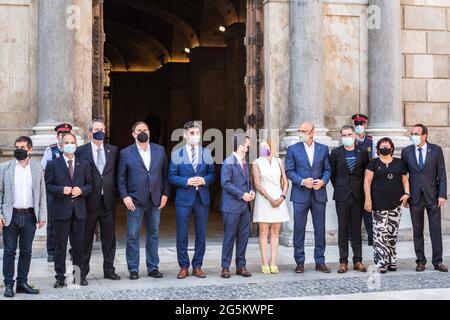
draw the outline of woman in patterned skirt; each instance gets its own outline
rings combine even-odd
[[[387,270],[392,271],[397,271],[396,245],[401,215],[401,206],[408,207],[409,191],[409,184],[405,168],[401,159],[392,157],[395,149],[393,142],[390,138],[383,138],[377,142],[377,151],[379,158],[374,159],[368,164],[365,176],[364,188],[365,194],[365,210],[372,213],[374,237],[373,241],[374,253],[374,261],[380,273],[386,273]]]

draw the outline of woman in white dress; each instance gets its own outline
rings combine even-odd
[[[286,194],[288,190],[288,180],[285,171],[283,162],[278,158],[274,156],[275,150],[273,142],[269,139],[260,144],[260,157],[253,162],[253,169],[254,185],[257,191],[254,209],[254,217],[253,222],[259,224],[259,240],[262,262],[262,271],[264,274],[279,273],[276,261],[279,241],[280,224],[290,220],[288,209],[286,202]],[[270,262],[268,256],[268,239],[270,229]]]

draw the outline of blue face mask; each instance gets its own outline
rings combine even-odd
[[[411,139],[412,144],[414,144],[416,146],[420,145],[422,143],[421,138],[421,136],[413,135],[412,134]]]
[[[76,145],[74,144],[65,144],[64,147],[64,153],[70,154],[74,154],[76,151]]]
[[[104,141],[104,140],[106,136],[104,132],[102,131],[98,131],[93,134],[93,139],[99,141]]]
[[[360,135],[364,133],[365,131],[365,130],[364,126],[360,125],[356,126],[355,130],[356,134]]]
[[[340,140],[342,140],[342,144],[346,147],[349,147],[354,145],[355,141],[353,137],[344,137]]]

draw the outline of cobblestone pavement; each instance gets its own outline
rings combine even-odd
[[[157,279],[147,277],[144,267],[145,256],[142,249],[140,279],[136,281],[128,280],[124,250],[118,249],[116,263],[117,272],[122,276],[122,281],[103,280],[101,252],[96,250],[92,260],[92,274],[88,275],[89,287],[71,286],[60,290],[53,289],[53,266],[46,262],[45,254],[41,250],[36,250],[30,273],[30,282],[41,289],[41,294],[36,296],[17,295],[14,299],[21,300],[142,300],[150,299],[162,300],[243,300],[302,299],[318,299],[322,297],[329,299],[344,297],[351,299],[382,299],[388,297],[378,293],[390,293],[389,297],[408,299],[421,298],[420,290],[426,290],[428,298],[450,299],[450,274],[434,271],[431,264],[427,264],[427,270],[422,273],[415,273],[414,252],[411,242],[400,242],[398,246],[399,258],[399,271],[381,275],[373,272],[361,273],[352,270],[344,275],[337,274],[338,248],[334,246],[327,246],[327,258],[333,273],[325,274],[314,271],[314,265],[312,260],[313,248],[309,246],[306,251],[307,258],[306,273],[300,275],[293,272],[292,248],[280,247],[279,266],[281,273],[277,275],[265,275],[260,272],[258,246],[253,240],[248,249],[248,269],[254,274],[250,279],[234,275],[229,279],[220,279],[220,245],[209,245],[205,258],[204,267],[208,275],[207,279],[198,279],[191,276],[184,280],[176,280],[178,269],[175,249],[170,247],[160,248],[161,268],[165,278]],[[363,256],[367,264],[371,262],[372,248],[364,246]],[[448,248],[450,244],[450,237],[445,237],[444,248]],[[448,263],[450,259],[448,253],[444,262]],[[407,295],[410,290],[415,295]],[[68,273],[70,268],[68,259]],[[430,249],[428,242],[426,247]]]

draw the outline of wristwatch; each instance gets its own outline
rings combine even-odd
[[[410,197],[410,193],[406,193],[405,191],[404,195],[406,195]]]

